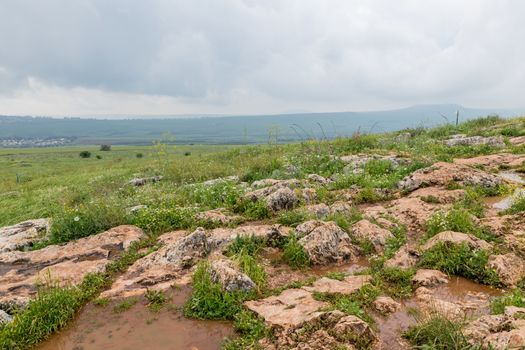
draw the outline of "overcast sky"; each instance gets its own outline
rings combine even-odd
[[[424,103],[457,103],[473,107],[525,107],[525,1],[519,0],[398,0],[288,0],[0,0],[0,114],[64,115],[77,114],[174,114],[197,113],[256,114],[301,111],[332,111],[386,109]]]

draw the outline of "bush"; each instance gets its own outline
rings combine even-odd
[[[107,144],[102,144],[104,145],[100,145],[100,151],[110,151],[111,149],[111,145]]]
[[[100,159],[98,160],[102,159],[102,156],[98,155],[96,155],[96,159]]]
[[[187,151],[185,153],[184,151],[184,156],[190,156],[191,154],[191,152]]]
[[[143,153],[136,153],[136,158],[143,158]]]
[[[81,151],[79,154],[80,157],[83,158],[90,158],[91,156],[91,152],[87,151]]]

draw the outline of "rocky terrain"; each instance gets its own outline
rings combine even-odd
[[[414,154],[392,152],[343,154],[337,157],[342,169],[328,176],[310,173],[303,177],[283,176],[270,177],[248,182],[235,176],[194,184],[193,191],[228,184],[240,192],[235,211],[225,206],[207,210],[188,208],[181,214],[193,217],[191,224],[176,230],[153,230],[142,221],[151,208],[140,203],[127,209],[137,224],[120,226],[59,245],[52,241],[53,220],[37,219],[0,229],[0,322],[3,326],[0,343],[4,348],[24,348],[27,344],[16,344],[16,334],[24,323],[24,315],[43,305],[52,309],[45,301],[51,291],[89,290],[86,280],[98,276],[105,281],[73,310],[74,315],[86,302],[105,304],[140,298],[158,310],[166,306],[170,295],[181,288],[190,290],[181,312],[185,318],[232,320],[236,334],[217,348],[232,349],[405,349],[409,348],[448,349],[525,349],[525,294],[522,290],[525,273],[525,209],[520,192],[524,182],[518,174],[525,161],[525,155],[510,152],[507,145],[519,146],[524,140],[499,137],[468,137],[459,135],[444,141],[444,147],[492,146],[491,153],[442,161],[436,160],[411,168],[417,161]],[[397,169],[409,169],[391,186],[355,184],[344,185],[347,179],[372,174],[379,176],[392,174]],[[146,188],[167,181],[161,177],[131,179],[125,186]],[[292,173],[296,164],[290,163],[285,171]]]

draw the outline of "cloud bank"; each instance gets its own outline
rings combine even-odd
[[[363,110],[399,107],[419,103],[458,103],[479,107],[524,107],[522,88],[525,77],[525,2],[518,0],[411,1],[303,0],[158,0],[146,1],[124,0],[45,0],[0,0],[0,114],[29,114],[40,115],[95,114],[268,113],[299,111]]]

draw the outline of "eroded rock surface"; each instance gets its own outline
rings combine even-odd
[[[501,282],[505,285],[511,287],[515,287],[520,280],[525,276],[525,269],[523,260],[511,252],[503,255],[490,255],[488,263],[488,267],[495,270]]]
[[[9,251],[18,250],[31,246],[36,242],[45,238],[49,230],[50,224],[48,219],[38,219],[34,220],[30,220],[19,223],[15,225],[0,228],[0,253]]]
[[[474,235],[451,231],[445,231],[437,234],[431,238],[421,247],[422,251],[426,251],[432,248],[439,243],[449,244],[454,245],[467,244],[471,249],[475,249],[490,250],[492,247],[492,245],[483,240],[476,237]]]
[[[473,168],[463,164],[453,163],[438,162],[427,168],[419,169],[399,182],[398,187],[402,190],[409,191],[413,191],[419,188],[435,186],[440,187],[445,187],[449,184],[455,182],[461,185],[468,186],[479,186],[485,188],[494,188],[500,185],[504,182],[501,178],[496,175],[488,173],[478,169]]]
[[[223,208],[219,208],[212,210],[201,212],[196,215],[196,219],[208,223],[218,225],[227,225],[233,223],[242,221],[242,217],[237,215],[231,215]]]
[[[374,308],[379,312],[382,314],[388,314],[393,313],[401,309],[401,304],[390,297],[386,296],[379,296],[373,303]]]
[[[477,145],[486,145],[494,147],[504,147],[505,145],[504,141],[502,136],[492,136],[488,137],[478,136],[470,136],[470,137],[463,135],[453,135],[453,137],[445,141],[446,146],[451,146],[470,145],[468,146]]]
[[[394,238],[394,235],[389,231],[365,219],[363,219],[352,225],[351,232],[354,237],[358,239],[367,241],[371,243],[376,253],[381,253],[383,251],[388,239]]]
[[[347,276],[341,281],[333,279],[327,277],[323,277],[315,281],[312,286],[307,286],[302,288],[311,292],[325,293],[332,294],[351,294],[356,292],[365,285],[370,283],[372,277],[368,275],[358,275],[356,276]]]
[[[231,261],[227,259],[221,259],[212,262],[210,268],[210,274],[213,281],[222,285],[227,292],[232,292],[239,291],[248,292],[253,290],[256,288],[256,284],[245,274],[239,271],[238,267]]]
[[[39,250],[26,252],[14,251],[0,254],[0,271],[6,271],[0,277],[0,309],[6,309],[12,304],[22,304],[30,299],[36,294],[37,284],[46,283],[55,283],[61,286],[80,283],[86,274],[94,272],[102,272],[110,261],[115,258],[132,243],[140,239],[143,233],[139,228],[132,226],[120,226],[105,232],[62,245],[52,245]]]
[[[419,269],[416,273],[412,279],[412,281],[415,285],[420,286],[429,287],[433,287],[441,284],[448,283],[448,279],[447,275],[442,272],[438,270],[424,269]]]
[[[358,254],[358,248],[352,244],[349,235],[333,222],[309,221],[297,227],[296,231],[304,236],[297,241],[305,250],[313,264],[323,265],[331,263],[339,263],[352,258]]]

